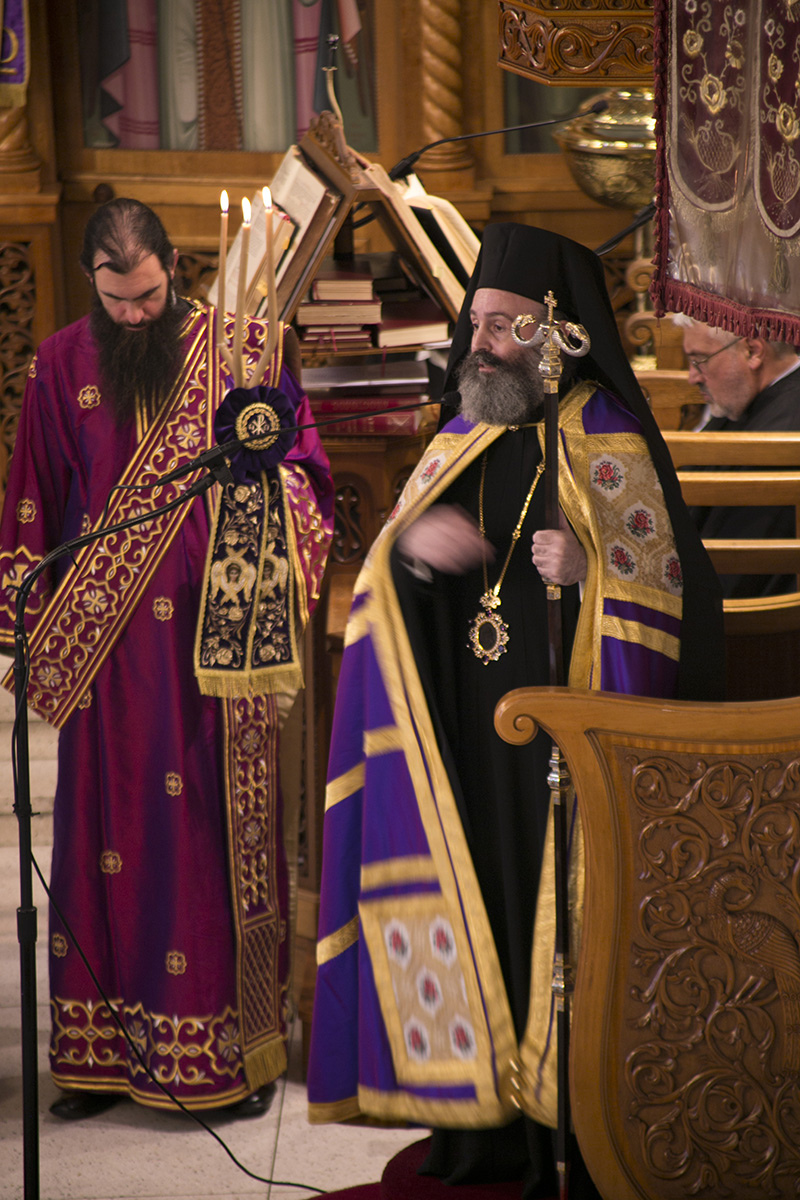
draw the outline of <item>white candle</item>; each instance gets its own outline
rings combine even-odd
[[[267,337],[264,349],[250,378],[249,385],[254,387],[260,383],[276,345],[278,330],[278,311],[275,270],[272,202],[270,189],[265,186],[262,190],[266,222],[266,281],[268,301],[268,326]]]
[[[249,200],[245,196],[242,200],[242,210],[243,218],[241,232],[240,257],[236,308],[235,313],[234,338],[234,345],[233,352],[236,386],[242,386],[243,380],[243,366],[242,351],[247,272],[249,263],[249,249],[251,208]]]
[[[266,257],[267,285],[271,293],[274,278],[273,215],[271,192],[269,186],[263,186],[262,191],[262,197],[265,209],[266,231]]]
[[[225,341],[224,324],[224,315],[226,300],[226,270],[229,200],[227,191],[223,189],[220,196],[220,208],[221,212],[220,229],[218,280],[216,337],[217,345],[221,349]]]
[[[249,314],[257,306],[257,295],[262,277],[266,272],[268,278],[268,264],[273,259],[272,236],[272,224],[271,220],[272,208],[271,194],[269,187],[264,187],[261,192],[265,210],[265,248],[259,263],[248,286],[246,300],[246,310]]]

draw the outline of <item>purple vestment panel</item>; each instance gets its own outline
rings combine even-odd
[[[628,643],[621,643],[610,637],[604,637],[601,654],[603,690],[633,695],[658,697],[669,695],[675,688],[677,681],[678,663],[643,645],[635,646]]]
[[[617,398],[599,386],[593,394],[591,403],[586,405],[583,412],[584,429],[587,434],[641,433],[641,425],[632,412]]]

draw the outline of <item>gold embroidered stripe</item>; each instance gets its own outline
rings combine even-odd
[[[366,636],[369,631],[369,621],[366,610],[367,606],[363,604],[361,608],[357,613],[350,615],[346,627],[344,641],[344,646],[348,647]]]
[[[364,785],[365,771],[365,766],[363,762],[358,764],[349,771],[328,783],[326,790],[325,810],[327,811],[335,805],[351,796]]]
[[[365,891],[397,883],[436,879],[438,876],[433,861],[429,856],[414,855],[361,865],[361,888]]]
[[[404,747],[404,741],[400,730],[395,726],[386,726],[379,729],[368,731],[365,735],[365,750],[368,758],[378,756],[396,751],[402,751]]]
[[[632,600],[652,609],[678,619],[682,618],[683,600],[682,595],[675,595],[657,588],[644,586],[634,583],[618,583],[613,580],[609,580],[604,594],[611,599],[619,599],[627,602]]]
[[[321,966],[345,951],[358,940],[359,932],[359,919],[356,915],[352,920],[345,925],[317,943],[317,965]]]
[[[595,454],[599,451],[606,454],[615,453],[637,454],[649,457],[649,451],[645,438],[640,434],[629,432],[604,433],[589,435],[585,438],[586,449],[589,454]]]
[[[601,623],[602,636],[612,637],[630,643],[639,644],[658,652],[676,661],[680,658],[680,639],[659,630],[648,627],[637,622],[604,616]]]

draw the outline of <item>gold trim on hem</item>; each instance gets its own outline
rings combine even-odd
[[[358,1102],[363,1113],[384,1119],[407,1119],[416,1121],[423,1125],[452,1128],[493,1128],[509,1124],[520,1115],[514,1106],[504,1108],[495,1096],[495,1103],[482,1103],[477,1100],[464,1101],[423,1099],[405,1092],[385,1093],[372,1088],[358,1087]]]
[[[362,1115],[357,1096],[330,1103],[308,1103],[307,1117],[309,1124],[319,1124],[340,1123]]]
[[[282,1035],[278,1035],[263,1045],[247,1053],[244,1057],[244,1068],[248,1086],[252,1092],[274,1081],[288,1068],[285,1040]]]
[[[255,695],[274,695],[303,688],[303,674],[302,667],[295,663],[255,672],[245,677],[231,673],[223,674],[218,672],[208,673],[202,669],[195,670],[195,674],[201,694],[221,699],[236,698],[249,698]]]
[[[132,1086],[129,1081],[117,1079],[113,1080],[92,1079],[88,1081],[85,1076],[75,1077],[59,1072],[51,1071],[51,1078],[58,1088],[65,1091],[89,1091],[97,1093],[112,1094],[128,1098],[144,1107],[165,1111],[180,1112],[179,1105],[159,1091],[157,1095]],[[196,1099],[189,1096],[176,1097],[184,1107],[194,1112],[214,1110],[237,1103],[251,1094],[248,1084],[240,1084],[234,1089]]]

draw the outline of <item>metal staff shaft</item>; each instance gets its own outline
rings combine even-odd
[[[573,971],[570,959],[569,930],[568,860],[569,818],[567,806],[569,775],[558,744],[552,744],[548,781],[554,818],[555,880],[555,951],[551,986],[556,1013],[557,1047],[558,1111],[556,1154],[560,1200],[568,1200],[572,1142],[569,1087],[570,1001],[573,989]],[[544,384],[545,468],[545,528],[559,530],[559,384],[562,372],[562,353],[577,357],[586,354],[591,345],[583,327],[567,322],[554,322],[554,312],[557,301],[550,290],[544,300],[547,311],[547,320],[539,323],[531,316],[518,316],[512,326],[513,337],[521,344],[528,344],[520,333],[526,324],[537,323],[542,341],[539,369]],[[547,585],[550,682],[552,686],[562,686],[565,682],[561,601],[561,586],[548,581]]]

